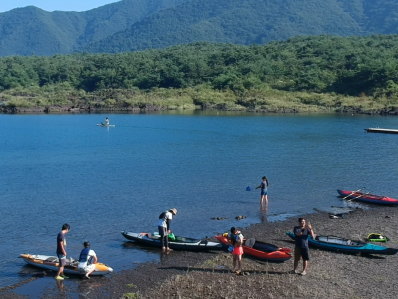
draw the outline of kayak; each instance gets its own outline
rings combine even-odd
[[[108,125],[100,123],[101,124],[97,124],[97,126],[104,127],[115,127],[115,125],[109,125],[111,124]]]
[[[40,268],[49,270],[58,271],[59,267],[58,259],[56,256],[38,255],[24,254],[19,255],[25,262],[29,264]],[[68,258],[67,263],[64,268],[64,273],[72,275],[78,275],[83,276],[85,273],[78,269],[78,261]],[[104,275],[113,272],[112,268],[102,263],[97,263],[94,271],[91,275],[98,276]]]
[[[209,241],[205,239],[195,239],[186,237],[176,236],[174,241],[169,239],[168,244],[170,249],[177,250],[198,251],[221,250],[223,246],[220,243],[216,242]],[[152,234],[143,232],[144,233],[137,233],[122,231],[122,235],[127,239],[131,241],[141,244],[160,248],[162,247],[161,242],[160,235],[157,233]]]
[[[368,193],[365,193],[357,191],[341,190],[337,190],[338,194],[339,193],[340,197],[344,197],[344,199],[348,199],[362,202],[369,203],[385,205],[398,205],[398,199],[393,198],[389,197],[376,195]]]
[[[314,240],[310,235],[308,238],[308,242],[310,246],[326,250],[335,251],[346,253],[376,254],[391,255],[398,253],[398,249],[386,247],[360,241],[355,241],[334,236],[323,236],[319,235]],[[291,232],[286,232],[287,235],[293,239],[295,239],[295,235]]]
[[[385,242],[389,241],[389,238],[388,237],[378,233],[372,233],[368,235],[367,240],[371,242]]]
[[[271,244],[256,240],[254,238],[244,239],[243,250],[244,254],[259,260],[278,263],[283,262],[288,260],[292,257],[290,248],[281,248]],[[223,235],[219,235],[214,237],[224,245],[224,249],[229,248],[230,244],[227,237]]]

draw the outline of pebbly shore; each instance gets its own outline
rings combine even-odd
[[[267,263],[243,257],[243,275],[231,274],[232,256],[225,252],[199,253],[174,251],[167,255],[161,256],[158,262],[143,264],[134,269],[122,271],[103,278],[94,278],[88,281],[73,280],[65,283],[65,287],[54,286],[54,279],[40,277],[23,285],[4,289],[0,293],[1,298],[52,298],[56,297],[71,298],[379,298],[398,298],[398,286],[395,281],[398,264],[398,254],[390,256],[344,254],[315,249],[310,249],[311,258],[307,276],[292,274],[293,259],[283,263]],[[391,241],[379,244],[398,249],[398,207],[375,207],[368,209],[357,209],[337,218],[332,218],[325,212],[306,215],[317,234],[342,236],[355,240],[365,240],[369,233],[380,233],[389,237]],[[246,238],[254,238],[280,246],[293,248],[294,244],[285,233],[291,230],[297,223],[297,217],[278,222],[256,224],[241,230]],[[52,282],[39,290],[35,289],[39,280]]]

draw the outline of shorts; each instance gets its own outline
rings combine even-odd
[[[66,256],[62,254],[58,254],[57,252],[57,256],[59,260],[59,265],[61,266],[65,266],[66,264]]]
[[[79,265],[78,267],[80,271],[87,273],[93,271],[95,268],[95,264],[91,264],[89,265],[83,266]]]
[[[267,195],[267,190],[265,189],[263,190],[261,190],[261,195]]]
[[[295,259],[299,259],[301,256],[304,261],[309,261],[309,249],[307,248],[303,248],[295,246],[295,252],[294,250]]]
[[[243,253],[243,247],[239,246],[240,247],[234,247],[233,252],[232,250],[232,254],[237,255],[242,255]]]

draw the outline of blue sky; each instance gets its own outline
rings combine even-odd
[[[0,12],[4,12],[16,8],[20,7],[24,7],[32,5],[47,11],[61,10],[62,11],[84,11],[99,7],[107,4],[117,2],[121,0],[0,0]]]

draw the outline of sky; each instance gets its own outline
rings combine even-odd
[[[5,12],[14,9],[14,8],[30,6],[32,5],[47,11],[61,10],[62,11],[84,11],[99,7],[107,4],[117,2],[121,0],[0,0],[0,12]]]

